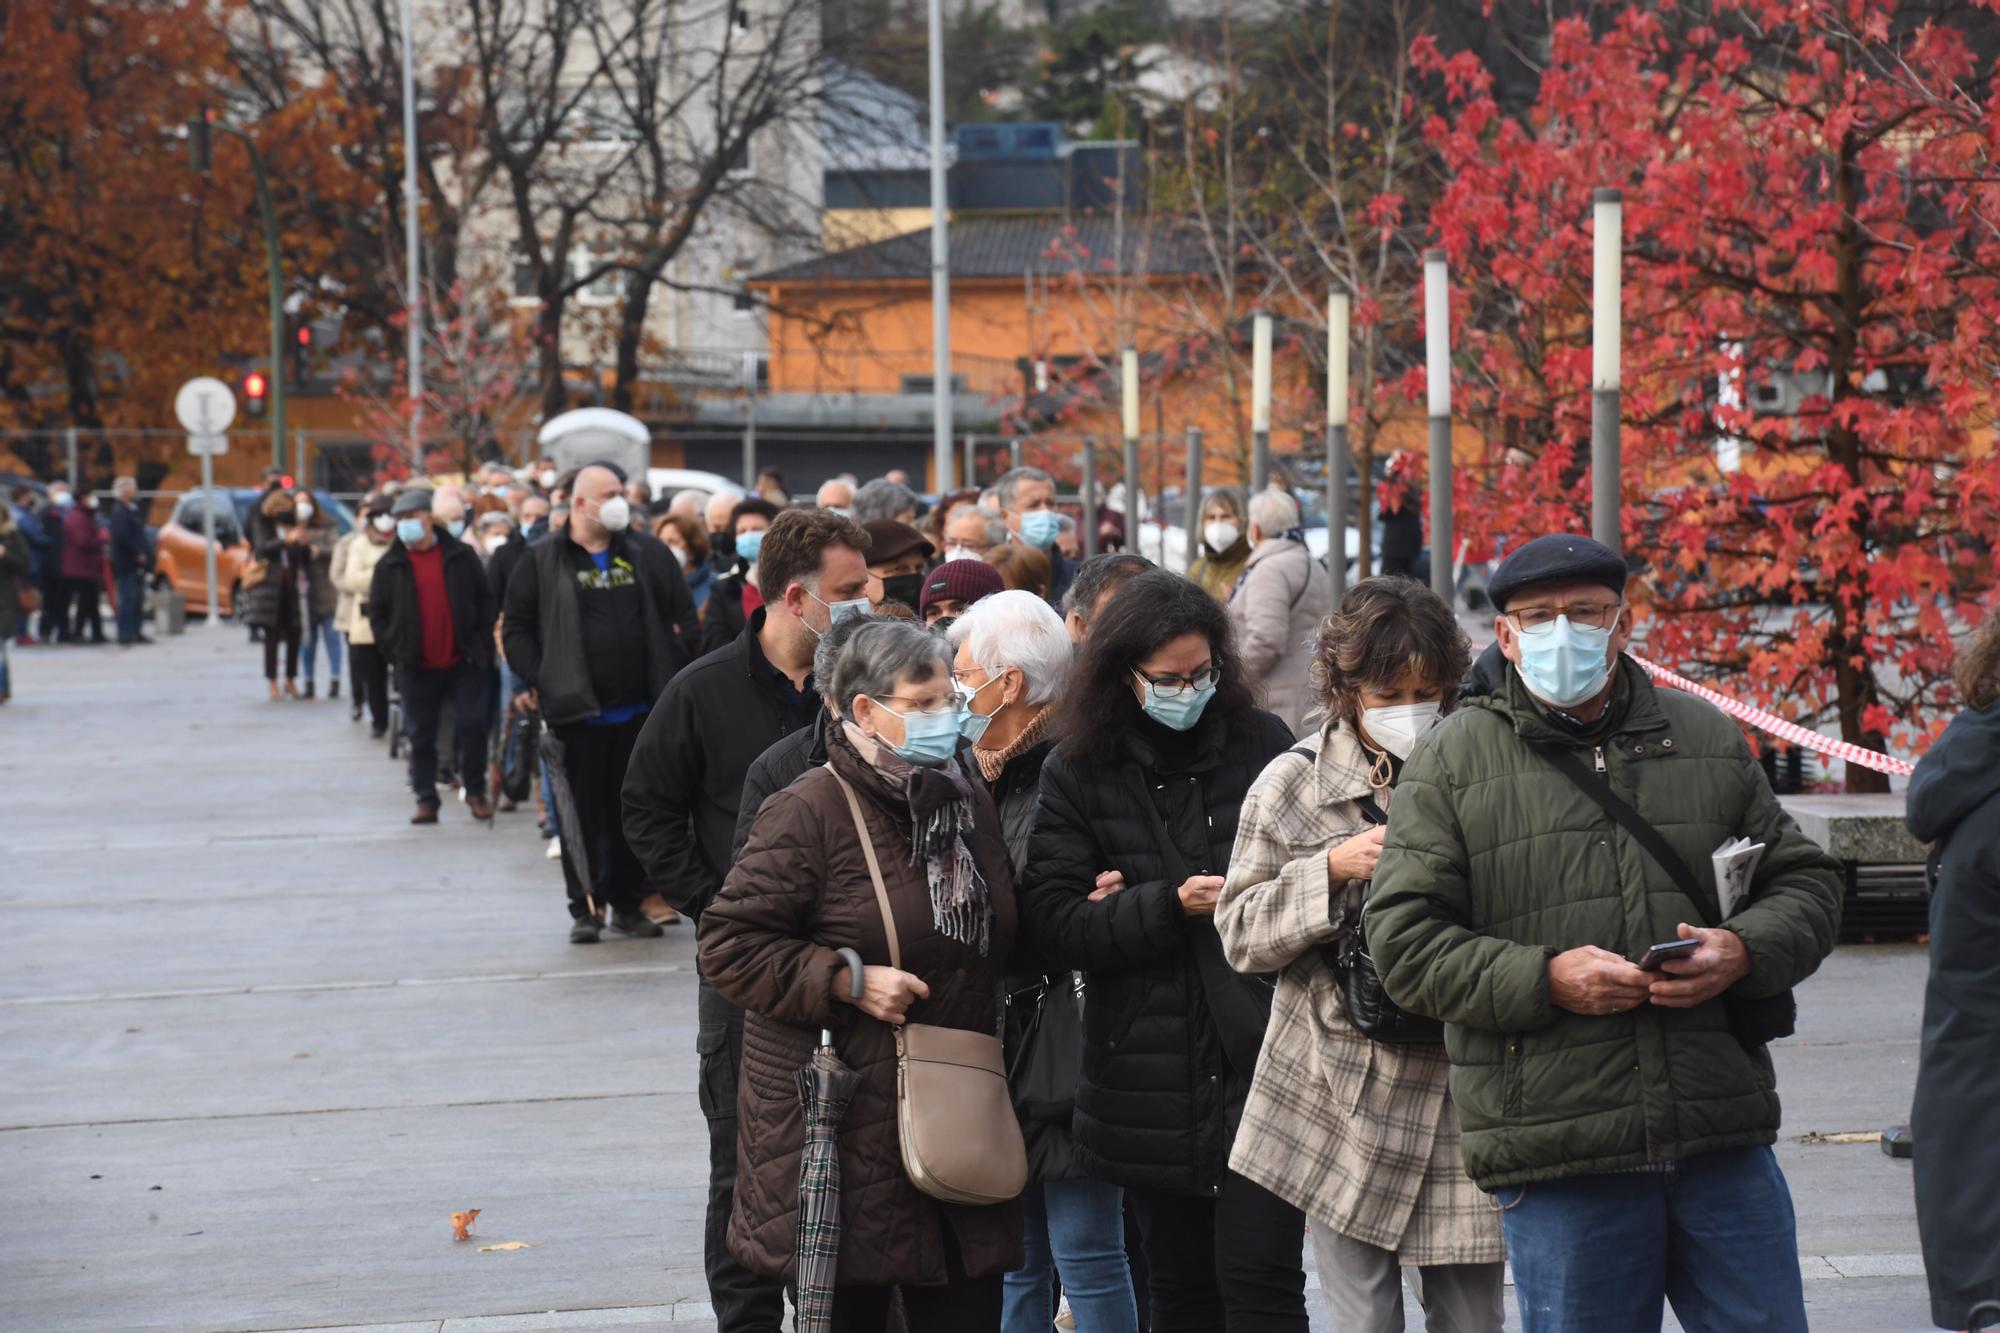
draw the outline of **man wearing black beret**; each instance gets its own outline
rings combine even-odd
[[[1771,1150],[1781,1120],[1767,1041],[1790,1031],[1789,993],[1833,947],[1842,902],[1839,870],[1779,807],[1739,728],[1715,708],[1683,692],[1657,689],[1624,650],[1633,636],[1623,560],[1583,536],[1542,536],[1510,554],[1490,582],[1500,660],[1488,664],[1486,687],[1420,741],[1401,774],[1366,916],[1368,943],[1389,995],[1405,1009],[1443,1020],[1466,1170],[1501,1208],[1524,1329],[1541,1331],[1658,1328],[1668,1299],[1688,1326],[1805,1331],[1791,1196]],[[1763,846],[1747,891],[1724,913],[1714,879],[1712,854],[1734,837]],[[1678,945],[1674,957],[1648,956],[1656,945]]]

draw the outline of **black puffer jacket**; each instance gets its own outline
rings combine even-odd
[[[1269,1016],[1270,980],[1229,973],[1210,918],[1187,918],[1176,895],[1181,880],[1159,848],[1155,823],[1138,801],[1150,795],[1189,873],[1222,874],[1227,868],[1244,794],[1269,761],[1292,745],[1292,732],[1277,716],[1257,710],[1233,726],[1209,716],[1184,736],[1143,720],[1126,733],[1118,763],[1085,762],[1061,744],[1045,763],[1022,900],[1024,928],[1047,965],[1086,971],[1084,1068],[1073,1126],[1078,1167],[1088,1176],[1136,1188],[1211,1193],[1219,1186],[1253,1068],[1230,1061],[1203,972],[1236,989],[1218,998],[1224,1014]],[[1088,900],[1098,873],[1122,871],[1126,888],[1095,903]],[[1231,1025],[1241,1051],[1244,1023]],[[1262,1030],[1249,1033],[1251,1051]]]

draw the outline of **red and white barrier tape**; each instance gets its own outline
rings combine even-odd
[[[1864,748],[1837,738],[1831,738],[1722,694],[1639,657],[1628,654],[1656,681],[1692,694],[1712,704],[1726,713],[1778,738],[1839,760],[1893,776],[1910,776],[1915,766],[1904,760]]]

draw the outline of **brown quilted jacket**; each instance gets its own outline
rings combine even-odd
[[[1022,1265],[1022,1222],[1018,1203],[980,1208],[943,1204],[917,1191],[902,1168],[897,1122],[894,1038],[890,1027],[830,998],[839,947],[853,947],[868,965],[889,963],[886,935],[849,808],[833,776],[817,766],[766,801],[720,893],[701,918],[699,965],[716,989],[746,1010],[739,1092],[738,1177],[728,1243],[732,1253],[751,1270],[773,1277],[793,1277],[799,1167],[804,1131],[796,1077],[829,1025],[839,1054],[862,1078],[839,1130],[843,1228],[837,1274],[839,1285],[940,1284],[946,1281],[944,1238],[951,1228],[969,1277],[1001,1274]],[[931,993],[909,1011],[912,1022],[997,1033],[1004,973],[1017,929],[1005,846],[990,798],[974,774],[975,858],[991,891],[994,919],[988,956],[935,932],[924,871],[911,863],[908,807],[873,768],[836,746],[830,759],[859,794],[893,907],[905,969],[925,980]]]

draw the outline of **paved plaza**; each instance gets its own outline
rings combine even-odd
[[[16,699],[0,709],[0,1323],[5,1332],[359,1329],[413,1333],[518,1333],[589,1328],[712,1330],[700,1263],[705,1137],[695,1098],[693,932],[571,947],[560,877],[525,811],[481,827],[453,803],[437,828],[411,829],[400,771],[339,703],[266,703],[256,653],[236,627],[196,628],[149,650],[37,649],[15,652]],[[1787,1122],[1779,1152],[1795,1193],[1809,1312],[1815,1331],[1928,1328],[1907,1165],[1852,1137],[1908,1117],[1924,965],[1919,946],[1845,947],[1801,993],[1801,1034],[1777,1054]],[[473,1240],[453,1242],[449,1214],[477,1207]]]

